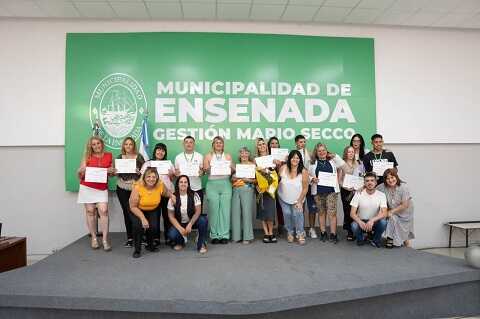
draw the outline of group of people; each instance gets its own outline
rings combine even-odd
[[[183,151],[175,157],[174,162],[167,171],[158,169],[157,162],[167,160],[167,146],[162,143],[155,144],[151,160],[147,161],[138,153],[134,139],[128,137],[124,139],[118,159],[136,160],[136,172],[122,173],[115,167],[112,154],[105,151],[103,140],[95,135],[88,140],[78,174],[80,181],[78,202],[85,205],[87,225],[91,236],[91,247],[97,250],[100,246],[97,239],[97,211],[104,251],[112,250],[108,238],[108,187],[106,178],[100,182],[86,181],[87,168],[102,168],[108,176],[117,176],[116,192],[123,212],[127,238],[125,246],[134,247],[133,258],[141,257],[142,241],[148,251],[157,251],[160,243],[160,222],[163,218],[164,241],[174,249],[181,250],[187,243],[192,229],[197,229],[196,247],[200,254],[207,253],[207,240],[212,244],[226,244],[231,241],[249,244],[254,240],[252,214],[256,211],[256,216],[262,223],[264,243],[277,243],[277,238],[274,232],[275,220],[280,232],[284,227],[288,243],[306,244],[306,237],[337,243],[337,202],[340,195],[344,213],[343,228],[346,232],[348,241],[356,241],[359,246],[368,242],[375,247],[381,247],[383,233],[386,238],[385,247],[389,248],[409,245],[414,236],[413,227],[413,202],[406,184],[399,177],[397,171],[398,164],[393,153],[384,149],[382,135],[374,134],[371,139],[372,151],[367,150],[362,135],[355,134],[343,152],[343,156],[329,152],[326,145],[321,143],[316,144],[312,152],[307,151],[305,136],[295,136],[295,149],[279,156],[280,143],[276,137],[271,137],[268,141],[261,138],[256,139],[253,153],[246,146],[240,149],[235,163],[234,158],[224,150],[225,142],[219,135],[213,139],[211,150],[204,156],[195,150],[195,139],[189,135],[183,139]],[[208,175],[204,193],[201,177]],[[319,236],[315,230],[317,216],[320,230]],[[305,213],[308,217],[308,231],[305,231]],[[251,168],[250,173],[246,174],[244,168]],[[329,232],[327,235],[327,218],[329,223]]]

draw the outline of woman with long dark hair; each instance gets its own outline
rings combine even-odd
[[[366,154],[370,151],[369,150],[365,148],[365,143],[364,139],[362,135],[358,133],[357,133],[352,136],[352,137],[350,141],[350,146],[354,147],[355,155],[355,159],[358,160],[362,161],[365,154]]]
[[[296,150],[292,150],[289,154],[287,161],[279,170],[280,179],[278,191],[279,200],[284,216],[285,226],[287,233],[287,241],[290,243],[294,241],[295,234],[299,244],[305,244],[304,218],[303,211],[303,205],[308,189],[309,176],[307,171],[304,167],[301,154]]]
[[[190,182],[188,176],[184,175],[180,175],[175,184],[175,190],[174,195],[176,200],[174,204],[171,200],[168,203],[168,212],[170,221],[172,225],[167,233],[172,246],[176,250],[181,250],[185,245],[189,234],[191,233],[192,229],[198,229],[197,249],[201,254],[205,254],[207,251],[207,247],[206,242],[208,230],[208,221],[207,217],[201,214],[201,200],[199,195],[190,188]]]

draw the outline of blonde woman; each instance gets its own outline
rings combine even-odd
[[[278,175],[274,168],[264,167],[257,167],[256,175],[257,181],[257,219],[261,220],[264,233],[263,243],[276,243],[277,239],[273,233],[273,228],[276,212],[275,192],[278,187]],[[263,138],[258,138],[256,141],[255,153],[257,157],[267,156],[269,153],[267,144]]]
[[[140,170],[145,161],[142,155],[137,153],[136,143],[134,139],[130,137],[126,137],[123,141],[121,148],[121,153],[117,157],[117,159],[135,159],[137,171],[136,173],[116,173],[117,177],[117,185],[116,192],[122,209],[127,236],[127,240],[124,245],[126,247],[133,247],[133,241],[132,224],[130,219],[129,200],[134,182],[140,178]]]
[[[206,171],[208,175],[208,181],[206,187],[206,191],[210,228],[210,237],[212,240],[212,244],[227,244],[230,238],[230,224],[231,218],[230,214],[232,193],[232,188],[230,182],[230,178],[231,174],[217,175],[212,175],[212,167],[217,165],[224,166],[229,165],[231,168],[232,160],[231,155],[224,152],[224,139],[218,135],[212,142],[212,150],[204,157],[203,167]]]
[[[350,202],[353,197],[356,190],[352,188],[348,188],[343,185],[344,180],[346,175],[351,175],[361,177],[365,174],[365,169],[363,165],[363,162],[357,159],[356,158],[355,148],[351,146],[347,146],[344,150],[343,155],[343,160],[345,161],[345,165],[342,166],[339,171],[339,182],[341,186],[341,198],[343,207],[344,215],[343,229],[347,231],[347,241],[354,241],[353,233],[351,229],[351,224],[353,221],[350,216],[351,207]]]
[[[129,201],[131,214],[130,215],[132,223],[134,251],[133,258],[139,258],[141,254],[141,240],[145,229],[147,241],[146,249],[152,252],[159,250],[154,245],[153,241],[155,234],[159,231],[157,230],[156,215],[159,213],[157,208],[160,203],[162,195],[168,197],[174,202],[177,202],[174,195],[163,184],[160,180],[156,167],[148,167],[143,175],[142,179],[134,184]]]
[[[315,147],[309,167],[309,173],[312,178],[311,192],[314,197],[318,211],[320,226],[320,240],[324,242],[327,240],[326,225],[326,217],[328,214],[330,225],[330,232],[329,241],[335,243],[339,242],[336,231],[337,225],[337,201],[339,189],[337,169],[346,164],[339,156],[329,153],[325,144],[319,143]]]
[[[102,233],[103,250],[107,251],[111,251],[111,246],[108,241],[109,221],[108,212],[108,185],[107,181],[103,182],[95,182],[85,181],[85,175],[87,168],[107,168],[107,175],[111,175],[115,172],[112,166],[112,154],[104,150],[105,146],[103,141],[100,137],[94,136],[87,141],[84,155],[77,173],[80,181],[80,185],[78,195],[78,203],[84,204],[85,208],[87,225],[91,238],[91,246],[94,250],[99,248],[96,232],[97,230],[97,210],[100,217],[100,229]]]
[[[249,244],[254,238],[252,220],[253,205],[254,201],[255,178],[239,178],[234,175],[232,177],[233,194],[232,199],[232,237],[233,241],[238,242],[242,241],[245,244]],[[255,165],[252,160],[250,152],[247,147],[242,147],[239,152],[239,164],[251,165]]]

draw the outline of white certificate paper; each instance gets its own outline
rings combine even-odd
[[[136,159],[115,159],[115,167],[117,171],[115,172],[120,173],[136,173]]]
[[[169,160],[161,160],[159,161],[150,161],[150,167],[156,167],[159,175],[167,175],[169,174],[169,170],[173,168],[172,162]]]
[[[289,153],[289,150],[284,148],[272,148],[271,150],[271,154],[274,158],[275,160],[286,161],[288,157]]]
[[[107,168],[90,167],[86,167],[85,176],[85,181],[87,182],[106,183],[107,181]]]
[[[356,190],[357,190],[363,187],[364,185],[364,181],[363,177],[361,177],[349,174],[347,174],[344,176],[343,187],[346,188],[352,188]]]
[[[179,168],[181,174],[184,175],[198,177],[199,175],[199,165],[194,163],[186,162],[188,163],[181,164]]]
[[[263,168],[274,168],[275,166],[274,162],[273,161],[274,159],[272,155],[266,155],[268,156],[263,156],[255,158],[255,161],[258,167]]]
[[[231,161],[225,160],[218,160],[211,163],[210,171],[210,175],[214,176],[225,175],[231,175]]]
[[[255,178],[255,165],[251,164],[236,164],[236,171],[235,176],[238,178]]]
[[[336,179],[336,175],[332,174],[333,173],[319,172],[318,175],[318,185],[323,186],[331,187],[335,187],[336,185],[337,180]]]
[[[383,174],[387,169],[395,167],[393,162],[383,161],[373,161],[373,166],[372,171],[378,176],[383,176]]]

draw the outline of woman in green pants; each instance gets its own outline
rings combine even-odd
[[[212,244],[227,244],[230,238],[230,214],[232,193],[232,189],[230,181],[232,160],[231,155],[224,152],[224,141],[222,137],[218,136],[213,139],[212,146],[212,150],[204,158],[203,168],[207,171],[208,177],[208,181],[206,187],[206,193],[208,209],[208,217],[210,225],[210,235]]]
[[[248,244],[254,239],[253,230],[252,214],[253,210],[255,184],[256,180],[255,178],[240,178],[233,174],[232,179],[233,192],[232,201],[232,240],[236,242],[243,242],[243,244]],[[255,165],[252,160],[250,152],[247,147],[242,147],[239,152],[239,164],[246,165],[252,165],[255,170]]]

